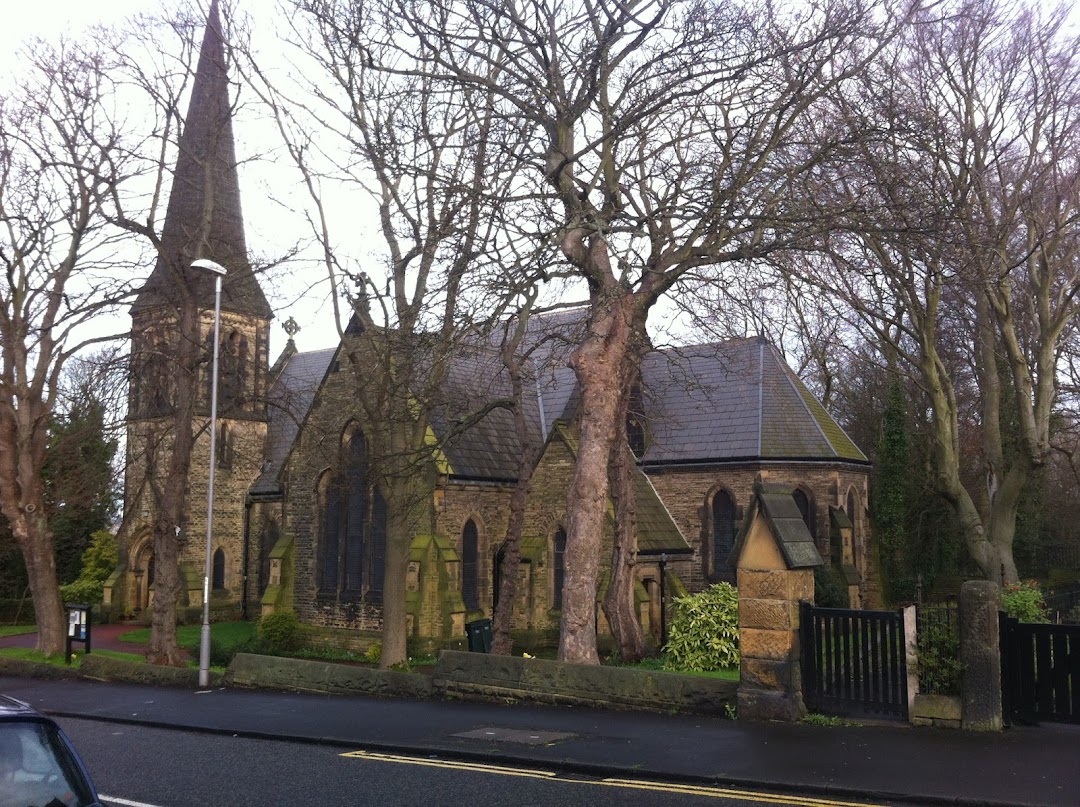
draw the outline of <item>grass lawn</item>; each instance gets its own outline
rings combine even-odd
[[[63,654],[50,657],[42,654],[31,648],[2,648],[0,652],[0,657],[17,659],[48,664],[55,666],[66,666]],[[145,662],[145,658],[140,654],[119,652],[104,650],[94,650],[91,654],[105,657],[137,662]],[[77,651],[73,656],[72,667],[80,667],[82,658],[85,654]]]
[[[256,636],[257,622],[239,622],[211,623],[211,639],[225,649],[244,645]],[[185,625],[177,627],[177,644],[195,654],[199,651],[201,625]],[[120,641],[146,644],[150,637],[150,628],[142,628],[122,634],[118,637]]]
[[[36,632],[36,625],[16,625],[12,626],[6,625],[4,626],[0,626],[0,638],[19,635],[22,635]]]

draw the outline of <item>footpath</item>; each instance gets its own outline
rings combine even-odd
[[[978,734],[894,724],[835,726],[745,722],[698,716],[430,700],[402,700],[220,688],[204,691],[81,680],[49,680],[0,676],[0,690],[52,715],[257,738],[286,739],[331,745],[346,750],[363,749],[536,767],[576,774],[688,782],[785,791],[811,795],[931,804],[1062,807],[1080,806],[1080,726],[1015,727],[997,734]]]

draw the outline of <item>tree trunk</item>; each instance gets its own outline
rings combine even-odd
[[[594,302],[585,338],[572,354],[571,361],[581,393],[578,455],[567,503],[567,537],[559,654],[559,661],[598,664],[595,620],[597,573],[607,510],[608,490],[608,465],[615,436],[614,424],[620,397],[619,377],[625,355],[630,346],[633,296],[629,291],[617,288]]]
[[[540,447],[532,436],[524,412],[524,389],[523,366],[525,359],[517,355],[524,329],[520,328],[514,340],[503,349],[502,358],[510,376],[514,406],[513,413],[516,433],[521,451],[517,466],[517,481],[511,498],[509,518],[504,542],[498,599],[493,615],[494,630],[491,653],[508,656],[512,649],[511,627],[514,603],[517,597],[521,552],[521,538],[527,501],[532,489],[532,479]],[[518,316],[523,322],[527,315]]]
[[[183,666],[185,661],[177,643],[177,610],[184,590],[179,561],[181,548],[190,537],[186,535],[188,497],[191,457],[195,442],[194,420],[195,406],[198,394],[197,372],[201,351],[198,310],[194,299],[189,297],[181,305],[176,366],[175,407],[171,425],[172,433],[167,474],[160,487],[151,485],[159,509],[154,528],[154,548],[155,572],[151,633],[146,656],[149,663],[166,666]],[[153,460],[157,452],[148,454],[149,463],[148,473],[152,476],[157,465]]]
[[[43,500],[34,505],[31,501],[24,505],[24,511],[33,505],[34,514],[29,516],[19,514],[13,520],[8,513],[8,507],[4,508],[14,537],[22,552],[26,566],[29,585],[33,601],[37,630],[36,650],[47,656],[62,654],[65,650],[65,626],[63,602],[59,591],[52,536],[44,515]]]
[[[521,536],[526,502],[531,489],[532,468],[530,467],[519,478],[511,498],[509,521],[503,547],[498,601],[493,614],[494,629],[491,654],[508,655],[512,649],[511,629],[514,602],[517,596],[521,553]]]
[[[610,497],[614,506],[615,524],[609,583],[603,606],[614,641],[624,662],[636,662],[645,656],[646,648],[635,600],[637,543],[636,500],[634,481],[636,460],[629,446],[628,433],[628,419],[631,414],[633,390],[640,378],[640,364],[645,343],[644,320],[636,318],[631,336],[631,345],[624,357],[620,381],[620,398],[614,421],[615,437],[612,447],[609,469],[611,490]]]
[[[383,623],[380,668],[385,669],[407,662],[408,617],[406,605],[406,582],[411,545],[414,535],[430,535],[433,530],[431,514],[433,484],[419,463],[413,464],[419,450],[411,447],[408,453],[398,452],[394,456],[405,459],[383,482],[387,508],[387,540],[382,605]],[[411,423],[399,430],[398,439],[405,439],[412,428]]]
[[[632,452],[627,444],[624,425],[612,448],[611,481],[611,497],[615,510],[615,530],[609,583],[603,607],[614,640],[623,662],[636,662],[645,656],[646,648],[635,603],[636,569],[636,500],[633,483],[634,462]]]
[[[44,466],[47,438],[46,430],[48,406],[36,401],[26,389],[16,396],[17,407],[7,406],[0,413],[0,510],[7,519],[13,536],[23,556],[34,607],[38,635],[35,649],[48,656],[60,654],[65,650],[65,631],[63,605],[60,595],[56,569],[54,540],[46,516],[44,483],[40,470]]]
[[[402,518],[394,516],[395,504],[392,497],[387,497],[387,539],[382,608],[383,624],[381,642],[380,669],[386,669],[407,662],[408,615],[406,609],[406,583],[409,555],[412,539],[412,531]]]

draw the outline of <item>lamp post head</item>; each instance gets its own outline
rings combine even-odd
[[[227,273],[225,267],[209,259],[197,259],[191,263],[191,268],[201,271],[207,272],[219,276],[223,276]]]

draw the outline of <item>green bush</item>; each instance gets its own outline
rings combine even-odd
[[[668,642],[665,647],[666,667],[672,670],[708,671],[734,667],[739,665],[738,593],[736,588],[727,583],[719,583],[700,593],[674,599],[674,616],[668,631]]]
[[[96,604],[100,603],[103,597],[103,582],[80,578],[73,582],[60,587],[61,597],[64,603]]]
[[[931,694],[957,696],[961,694],[964,665],[960,659],[960,641],[958,632],[953,630],[947,625],[929,623],[919,628],[917,648],[917,668],[920,685],[920,691]]]
[[[280,611],[262,616],[258,626],[258,637],[261,644],[267,649],[273,652],[285,652],[297,649],[302,642],[303,634],[303,628],[295,612],[291,611]]]
[[[1001,595],[1002,609],[1011,617],[1027,623],[1049,623],[1049,614],[1042,591],[1037,581],[1033,580],[1027,580],[1014,584],[1005,585]]]
[[[847,583],[842,570],[834,565],[816,567],[814,571],[815,593],[815,606],[825,608],[849,608],[850,604]]]
[[[82,566],[79,576],[74,582],[60,587],[61,596],[64,602],[74,603],[97,604],[102,601],[104,583],[117,565],[119,556],[116,537],[106,531],[97,531],[92,534],[91,543],[82,555]]]

